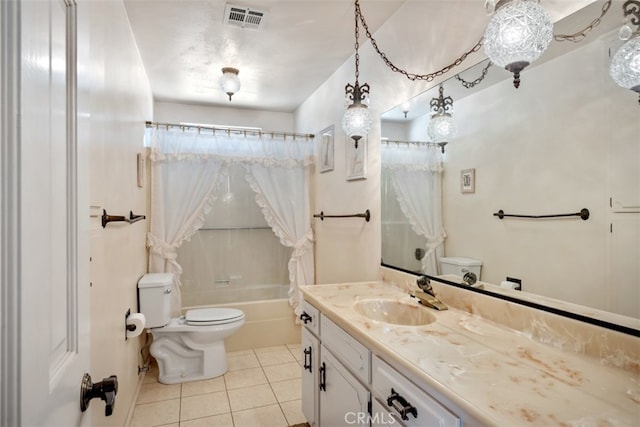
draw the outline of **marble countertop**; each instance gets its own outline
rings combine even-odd
[[[623,366],[636,366],[636,369],[621,369],[597,359],[540,343],[527,334],[473,314],[449,306],[449,310],[441,311],[420,307],[431,312],[436,318],[435,322],[420,326],[402,326],[371,320],[353,309],[357,301],[367,299],[391,299],[417,305],[417,301],[401,288],[381,282],[359,282],[354,283],[306,286],[301,289],[305,299],[346,331],[384,359],[402,367],[405,373],[409,373],[414,381],[423,383],[454,404],[482,424],[508,426],[532,425],[539,426],[640,426],[640,372],[634,362]],[[621,358],[629,356],[620,353]]]

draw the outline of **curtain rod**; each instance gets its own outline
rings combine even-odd
[[[383,139],[382,142],[388,145],[391,143],[398,144],[396,145],[404,144],[411,145],[409,144],[421,145],[425,145],[429,146],[430,145],[437,146],[437,144],[432,142],[422,141],[415,141],[397,140]]]
[[[145,121],[146,128],[178,128],[183,130],[194,129],[198,131],[205,130],[212,131],[215,135],[215,132],[223,132],[229,135],[232,133],[237,134],[241,134],[245,136],[250,135],[256,135],[260,137],[265,136],[271,136],[272,138],[276,136],[281,136],[285,138],[291,137],[295,140],[297,138],[314,139],[315,135],[313,134],[292,133],[279,131],[265,131],[253,129],[248,129],[229,127],[220,127],[184,124],[158,123],[157,122]]]

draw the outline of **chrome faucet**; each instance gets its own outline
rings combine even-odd
[[[414,297],[418,298],[419,302],[424,305],[431,308],[438,310],[446,310],[449,308],[437,298],[428,278],[424,275],[420,275],[417,280],[417,285],[421,290],[414,293]]]

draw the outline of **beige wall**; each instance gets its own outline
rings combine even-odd
[[[143,189],[137,186],[136,154],[143,152],[144,121],[152,119],[152,99],[149,84],[130,29],[122,2],[79,2],[79,111],[82,126],[88,126],[79,135],[88,135],[91,218],[90,227],[91,287],[91,374],[95,382],[110,375],[118,375],[119,387],[113,416],[104,417],[104,402],[95,401],[90,407],[93,426],[123,426],[133,406],[139,379],[138,366],[143,363],[139,357],[142,337],[125,340],[125,314],[127,310],[137,311],[137,281],[146,272],[147,258],[145,243],[148,220],[132,224],[112,223],[103,229],[99,221],[104,208],[111,215],[148,214],[146,199],[147,184]]]

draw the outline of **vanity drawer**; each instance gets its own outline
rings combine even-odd
[[[305,328],[314,333],[314,335],[319,336],[320,318],[320,314],[317,308],[313,306],[306,301],[302,301],[302,315],[301,313],[300,318]]]
[[[459,418],[393,368],[374,355],[372,363],[372,387],[373,393],[382,402],[386,404],[387,408],[394,416],[401,417],[401,407],[407,407],[406,413],[402,423],[408,427],[440,426],[445,427],[459,427],[463,424]],[[394,404],[399,409],[393,408],[388,402]],[[407,409],[411,407],[415,410]]]
[[[370,384],[370,351],[364,346],[334,323],[322,314],[320,317],[321,341],[359,380],[366,384]]]

